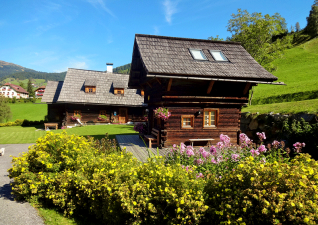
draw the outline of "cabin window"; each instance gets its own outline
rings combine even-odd
[[[81,110],[74,110],[74,116],[79,115],[81,115]]]
[[[85,86],[85,93],[96,93],[96,87],[94,86]]]
[[[194,116],[192,115],[182,115],[181,118],[181,128],[186,129],[192,129],[194,126]]]
[[[195,60],[207,60],[207,58],[201,49],[189,49],[192,56]]]
[[[117,95],[124,95],[124,88],[114,88],[114,94]]]
[[[210,52],[215,61],[229,61],[224,55],[222,52],[223,51],[215,50],[210,50]]]
[[[204,109],[203,116],[203,127],[206,128],[213,128],[217,127],[218,119],[218,109]]]
[[[100,115],[105,115],[106,117],[106,110],[100,110],[99,116]]]

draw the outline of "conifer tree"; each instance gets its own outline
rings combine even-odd
[[[312,5],[310,13],[308,18],[307,16],[307,25],[305,29],[306,33],[307,33],[313,37],[314,37],[318,36],[318,0],[315,0],[313,5]]]
[[[299,32],[300,30],[300,25],[298,21],[295,26],[296,28],[296,32]]]
[[[10,108],[10,107],[7,102],[6,98],[2,96],[0,96],[0,123],[7,122],[11,117],[12,119],[12,114]]]
[[[34,97],[35,96],[32,85],[31,79],[29,79],[28,82],[27,86],[27,90],[29,93],[29,97]]]

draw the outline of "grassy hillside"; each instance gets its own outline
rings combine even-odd
[[[24,83],[25,87],[27,87],[28,79],[22,80],[17,79],[13,78],[7,78],[1,83],[3,83],[10,82],[8,83],[19,85],[21,81],[22,82]],[[32,82],[38,87],[42,86],[43,84],[45,87],[47,83],[46,83],[45,79],[32,79]]]
[[[10,108],[12,113],[12,119],[9,121],[14,121],[17,119],[26,119],[32,121],[37,121],[44,120],[44,118],[47,114],[47,104],[43,104],[23,103],[9,103]]]
[[[265,85],[260,84],[259,86],[254,89],[253,105],[257,104],[272,103],[286,101],[303,100],[317,98],[318,94],[318,73],[317,75],[318,67],[318,40],[317,38],[286,51],[284,58],[278,59],[274,62],[278,65],[278,69],[273,74],[279,78],[278,81],[281,81],[287,84],[287,86]]]

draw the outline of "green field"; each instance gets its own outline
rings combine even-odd
[[[14,122],[17,119],[26,119],[32,121],[37,121],[44,120],[44,118],[47,114],[47,104],[43,104],[23,103],[9,103],[10,108],[12,113],[12,118],[10,121]],[[39,102],[39,100],[36,101]]]
[[[19,85],[21,82],[24,83],[25,87],[27,87],[28,81],[28,79],[22,80],[18,80],[14,78],[7,78],[3,80],[3,83],[7,83],[5,82],[11,83],[17,85]],[[37,86],[39,87],[44,85],[45,87],[47,83],[46,83],[45,79],[32,79],[32,83],[33,83]]]
[[[30,143],[34,143],[40,137],[46,134],[46,131],[44,131],[44,124],[43,126],[29,127],[16,126],[8,127],[0,127],[0,144],[11,144]],[[74,134],[82,136],[90,136],[99,139],[104,138],[106,133],[108,133],[110,138],[114,139],[116,134],[137,134],[133,129],[133,125],[90,125],[92,126],[76,127],[65,130],[69,134]],[[64,130],[58,129],[60,130],[52,130],[53,133],[60,133]]]

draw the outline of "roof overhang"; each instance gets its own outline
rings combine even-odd
[[[278,85],[287,85],[283,82],[279,82],[265,81],[249,80],[233,79],[214,78],[207,77],[183,76],[177,76],[161,75],[151,74],[147,74],[147,77],[152,77],[174,79],[181,79],[196,80],[200,80],[215,81],[234,82],[253,83]]]

